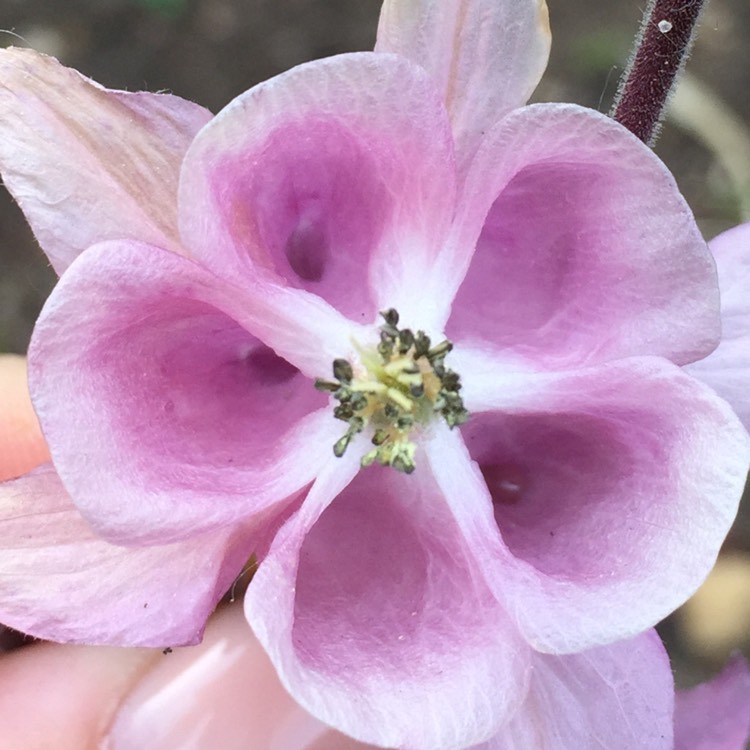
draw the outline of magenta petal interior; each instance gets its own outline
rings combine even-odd
[[[628,274],[629,258],[623,257],[620,262],[611,258],[613,227],[607,216],[613,198],[608,171],[592,164],[544,164],[529,166],[517,174],[493,204],[482,231],[469,271],[456,297],[447,332],[454,337],[484,338],[501,348],[511,348],[517,353],[553,366],[562,358],[575,358],[576,365],[582,363],[617,330],[622,312],[621,306],[613,302],[623,276]],[[592,343],[592,325],[602,338],[596,345]]]
[[[455,177],[450,126],[443,103],[425,71],[403,58],[389,54],[355,53],[307,63],[253,88],[230,103],[194,140],[182,166],[179,198],[181,235],[192,254],[220,275],[267,281],[272,290],[280,285],[313,293],[357,323],[372,323],[383,303],[382,296],[394,297],[429,271],[448,233],[455,202]]]
[[[346,315],[356,320],[373,318],[376,311],[367,286],[366,270],[370,256],[380,241],[384,226],[393,209],[392,200],[378,172],[378,159],[387,159],[387,150],[372,136],[366,140],[335,119],[335,118],[285,123],[272,132],[263,144],[238,158],[234,154],[212,174],[213,190],[225,197],[221,209],[226,214],[226,222],[236,244],[245,248],[260,265],[269,265],[287,284],[318,294]]]
[[[457,221],[456,248],[477,243],[470,265],[457,291],[446,333],[452,338],[470,340],[523,357],[533,365],[561,369],[630,356],[660,355],[682,365],[704,355],[714,347],[718,336],[718,299],[712,262],[692,215],[665,166],[646,147],[616,123],[592,111],[570,105],[543,104],[526,107],[508,114],[487,137],[467,179]]]
[[[304,486],[314,475],[316,462],[331,449],[316,434],[317,412],[327,401],[300,372],[247,331],[233,316],[244,311],[240,291],[230,290],[190,262],[151,247],[126,244],[101,245],[84,253],[65,275],[51,297],[37,327],[30,355],[32,394],[59,473],[83,513],[100,531],[116,542],[140,538],[167,541],[194,528],[210,528],[262,510]]]
[[[361,470],[308,529],[304,526],[317,485],[299,513],[280,532],[249,590],[247,612],[251,623],[269,652],[291,694],[316,716],[360,740],[388,747],[465,747],[488,738],[523,699],[527,682],[528,652],[512,622],[491,593],[480,568],[424,463],[420,475],[407,476],[379,466]]]
[[[620,529],[623,539],[615,546],[601,544],[615,510],[624,519],[641,517],[649,510],[642,505],[651,499],[638,489],[647,481],[662,483],[669,480],[666,476],[641,477],[639,455],[646,454],[657,465],[667,465],[666,447],[660,443],[658,428],[654,430],[643,424],[628,429],[616,414],[561,413],[520,415],[483,414],[475,416],[463,430],[471,456],[477,461],[492,496],[495,517],[505,543],[513,554],[529,563],[542,573],[572,580],[596,579],[605,575],[610,578],[628,575],[633,562],[630,557],[621,555],[620,544],[637,548],[639,536],[650,531],[636,520]]]
[[[225,314],[198,300],[154,298],[151,309],[142,299],[137,304],[144,323],[135,322],[116,340],[103,341],[98,351],[92,351],[89,366],[119,392],[109,404],[112,429],[129,439],[132,451],[148,457],[140,466],[156,486],[163,482],[165,467],[169,467],[169,484],[195,488],[197,484],[212,492],[242,490],[241,467],[267,461],[289,428],[314,409],[325,406],[326,397],[315,391],[307,378]],[[135,311],[118,311],[136,318]]]
[[[389,665],[394,679],[406,661],[410,664],[410,678],[418,678],[421,671],[432,672],[435,659],[454,660],[457,635],[465,630],[484,629],[478,606],[494,609],[488,590],[476,592],[478,599],[461,595],[470,571],[460,572],[449,563],[454,554],[462,554],[454,548],[456,531],[447,513],[428,497],[425,489],[389,468],[373,467],[359,473],[352,483],[336,498],[308,533],[301,548],[295,605],[294,640],[301,660],[312,667],[365,680],[376,654],[382,666]],[[435,526],[441,522],[445,525],[439,533]]]
[[[493,587],[536,648],[543,651],[571,652],[631,635],[655,624],[691,595],[709,571],[733,519],[746,477],[750,446],[743,428],[724,402],[707,389],[661,359],[633,359],[548,379],[546,393],[537,392],[538,405],[524,410],[476,413],[461,430],[470,454],[479,466],[491,497],[497,528],[511,556],[498,552]]]

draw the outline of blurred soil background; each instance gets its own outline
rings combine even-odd
[[[169,91],[200,103],[216,112],[245,89],[298,63],[346,51],[371,49],[374,39],[380,0],[0,0],[0,45],[30,46],[54,56],[108,87],[133,90]],[[710,0],[687,71],[689,80],[673,100],[674,116],[666,121],[656,149],[674,173],[707,238],[750,217],[750,5],[746,0]],[[548,70],[534,98],[538,100],[575,102],[607,112],[638,25],[645,0],[549,0],[554,49]],[[680,684],[690,684],[717,671],[733,649],[742,648],[750,655],[750,513],[746,502],[714,574],[695,598],[662,627]],[[25,352],[35,318],[56,280],[17,208],[3,191],[0,195],[0,352]]]

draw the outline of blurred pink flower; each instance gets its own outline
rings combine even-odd
[[[745,750],[750,737],[750,671],[746,659],[736,655],[719,675],[710,681],[687,690],[676,692],[674,725],[675,731],[674,750]]]
[[[302,65],[239,96],[216,117],[173,96],[107,91],[48,58],[23,50],[0,51],[0,169],[61,279],[40,316],[29,352],[31,393],[55,463],[5,485],[0,496],[0,621],[52,640],[149,645],[197,642],[209,612],[253,552],[261,562],[246,598],[246,615],[290,693],[314,715],[365,742],[409,748],[463,748],[516,729],[519,706],[533,699],[540,675],[587,671],[588,656],[564,656],[637,635],[679,605],[703,581],[734,516],[748,467],[748,437],[727,403],[679,368],[708,354],[719,339],[719,304],[712,259],[669,172],[647,147],[609,118],[570,104],[522,106],[545,68],[549,41],[545,5],[537,0],[475,0],[462,6],[385,2],[376,52],[345,55]],[[368,395],[350,415],[344,456],[332,455],[343,425],[332,418],[333,398],[312,387],[315,378],[328,378],[336,359],[338,385]],[[418,356],[403,327],[455,345],[444,363],[460,376],[461,391],[439,356]],[[399,334],[385,332],[383,362],[376,353],[386,308],[400,313]],[[647,730],[622,747],[667,747]],[[449,429],[464,406],[472,416],[460,429]],[[385,464],[360,470],[361,458]]]

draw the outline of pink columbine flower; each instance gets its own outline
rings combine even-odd
[[[539,0],[478,0],[458,5],[395,1],[384,4],[376,53],[349,54],[300,66],[241,95],[216,117],[173,96],[107,91],[48,58],[18,49],[0,53],[0,169],[61,279],[38,320],[29,353],[30,388],[55,463],[2,487],[0,621],[53,640],[152,645],[196,642],[215,603],[254,554],[260,564],[246,596],[246,615],[290,693],[315,716],[361,740],[385,746],[430,749],[475,746],[512,729],[545,664],[589,662],[577,653],[637,635],[684,601],[708,572],[735,512],[748,467],[748,436],[726,402],[679,368],[709,354],[719,339],[719,305],[713,261],[670,174],[650,150],[609,118],[573,105],[523,105],[545,68],[549,41],[546,8]],[[669,748],[649,731],[624,747]]]

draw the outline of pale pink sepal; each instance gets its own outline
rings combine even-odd
[[[721,316],[722,328],[721,341],[717,349],[703,360],[688,365],[686,369],[690,374],[706,382],[730,403],[746,427],[750,431],[750,223],[733,228],[717,237],[708,244],[717,263],[721,301]]]
[[[0,484],[0,621],[30,635],[58,642],[96,643],[129,646],[160,646],[189,644],[199,642],[206,620],[252,553],[252,537],[239,527],[194,536],[189,541],[161,546],[121,547],[107,543],[97,536],[77,511],[51,465],[47,464],[16,480]]]
[[[44,307],[33,335],[29,353],[30,393],[57,470],[81,512],[103,537],[114,543],[165,543],[276,511],[314,478],[342,430],[328,409],[326,396],[314,389],[312,382],[253,334],[253,321],[257,319],[252,289],[230,286],[187,258],[139,243],[114,241],[89,248],[68,268]],[[307,347],[304,331],[291,328],[301,348]]]
[[[443,261],[442,276],[447,297],[461,283],[446,330],[450,338],[493,347],[548,369],[573,367],[623,356],[655,354],[682,364],[701,358],[714,348],[719,338],[719,304],[714,263],[692,215],[668,170],[649,148],[607,116],[574,105],[540,104],[513,111],[488,135],[473,163],[459,203],[455,234]]]
[[[177,224],[177,185],[181,161],[193,137],[212,116],[206,109],[172,95],[110,91],[50,58],[28,49],[0,49],[0,170],[4,183],[21,207],[38,240],[57,272],[61,274],[82,250],[99,241],[122,238],[137,239],[180,252]]]
[[[275,665],[284,684],[301,704],[315,716],[359,740],[383,746],[430,749],[465,747],[490,738],[522,702],[528,678],[529,652],[504,610],[494,601],[483,575],[432,479],[425,460],[411,477],[377,466],[357,471],[357,458],[347,456],[323,471],[301,508],[279,532],[248,590],[245,613]]]
[[[375,49],[379,52],[396,52],[423,66],[433,78],[450,114],[460,164],[464,165],[476,150],[484,134],[509,111],[526,103],[546,68],[551,40],[547,7],[543,0],[386,0],[382,8]]]
[[[480,561],[488,581],[534,646],[543,651],[572,652],[631,636],[655,624],[686,599],[706,577],[736,513],[750,460],[750,442],[744,429],[722,398],[675,366],[655,358],[644,357],[557,376],[529,376],[527,398],[512,409],[499,394],[504,411],[493,411],[475,412],[461,431],[473,464],[456,433],[438,429],[426,448],[437,479],[461,523],[469,545]]]
[[[674,690],[671,668],[664,648],[655,632],[649,631],[633,639],[569,656],[535,655],[531,682],[525,702],[514,718],[491,741],[471,750],[640,750],[672,750]]]
[[[455,203],[453,148],[448,117],[430,79],[422,69],[400,56],[356,52],[302,65],[257,86],[235,99],[202,131],[187,153],[180,182],[180,223],[183,239],[191,254],[220,275],[267,281],[269,296],[276,285],[286,287],[291,308],[310,291],[357,323],[372,323],[383,306],[414,307],[414,288],[420,285],[446,239]]]
[[[750,669],[746,660],[738,654],[724,669],[721,673],[711,680],[690,689],[677,692],[675,711],[675,741],[674,750],[744,750],[750,737]]]

